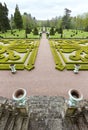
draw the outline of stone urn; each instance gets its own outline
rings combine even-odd
[[[26,97],[27,93],[25,89],[21,88],[20,88],[16,90],[15,90],[12,96],[14,101],[15,101],[20,105],[25,105],[26,101]]]
[[[74,67],[74,73],[77,74],[78,74],[80,67],[80,65],[79,64],[75,64]]]
[[[70,107],[74,106],[75,107],[79,101],[81,101],[83,99],[83,95],[77,90],[73,89],[71,89],[68,91],[69,97],[69,101],[68,102],[69,106],[72,106]]]
[[[9,66],[11,70],[11,71],[13,74],[16,73],[16,69],[14,64],[10,64],[10,66]]]

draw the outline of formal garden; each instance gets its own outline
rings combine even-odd
[[[9,70],[10,68],[10,64],[14,64],[16,65],[16,69],[19,70],[23,70],[25,69],[30,70],[34,68],[35,67],[34,65],[38,49],[39,45],[39,40],[35,40],[23,39],[0,39],[0,70]]]
[[[16,65],[16,69],[20,70],[24,70],[25,69],[30,70],[34,68],[36,66],[34,66],[38,50],[39,44],[40,43],[39,40],[27,39],[1,39],[0,42],[0,70],[9,70],[10,68],[10,64],[14,64]],[[74,69],[74,64],[79,64],[80,66],[80,70],[88,70],[88,40],[86,39],[57,39],[51,40],[53,39],[49,40],[51,50],[54,58],[55,64],[56,65],[55,68],[59,70],[65,70],[63,69],[72,70]]]
[[[86,15],[86,14],[74,17],[71,17],[71,10],[70,10],[66,8],[63,10],[65,11],[63,16],[61,17],[57,17],[53,18],[50,20],[38,20],[30,14],[26,13],[25,11],[22,15],[19,9],[19,7],[17,4],[14,10],[14,15],[13,13],[9,19],[8,14],[8,9],[6,4],[4,3],[5,4],[0,3],[0,11],[1,9],[0,18],[1,18],[0,23],[0,70],[6,70],[10,69],[10,64],[14,64],[16,65],[16,69],[24,70],[25,69],[30,70],[34,68],[35,67],[34,63],[36,58],[39,45],[41,43],[40,40],[42,37],[42,33],[46,33],[47,37],[49,40],[50,46],[54,59],[56,65],[55,68],[59,70],[63,70],[65,69],[69,70],[73,70],[75,64],[79,64],[80,66],[80,70],[88,70],[88,15]]]
[[[88,40],[84,39],[85,40],[81,39],[83,40],[78,39],[74,40],[76,39],[61,39],[57,40],[50,40],[50,45],[52,53],[54,58],[55,64],[56,65],[55,68],[59,70],[65,70],[63,69],[72,70],[74,69],[74,65],[77,64],[81,65],[80,66],[80,70],[88,70]]]

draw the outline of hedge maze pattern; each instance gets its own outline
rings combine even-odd
[[[38,40],[20,39],[1,39],[0,42],[0,69],[2,70],[6,70],[10,69],[10,64],[14,64],[16,65],[16,69],[20,69],[21,70],[25,69],[30,70],[34,68],[34,65],[38,49],[39,45],[39,41]]]
[[[53,55],[56,66],[55,68],[59,70],[64,70],[66,68],[68,70],[73,70],[74,68],[74,64],[79,64],[80,66],[80,70],[88,70],[88,40],[70,40],[72,39],[67,40],[63,39],[65,40],[51,40],[50,43],[51,50]]]

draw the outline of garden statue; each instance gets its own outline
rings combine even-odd
[[[77,74],[79,70],[80,66],[79,64],[75,64],[74,66],[75,68],[74,69],[74,73]]]
[[[16,73],[15,65],[13,64],[11,64],[10,67],[12,73]]]

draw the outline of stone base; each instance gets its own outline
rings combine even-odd
[[[0,116],[0,129],[3,130],[88,130],[88,124],[87,120],[88,114],[88,110],[86,114],[85,112],[85,108],[79,117],[78,115],[74,118],[73,116],[69,116],[73,113],[74,113],[74,109],[67,109],[67,105],[66,105],[65,100],[63,97],[57,97],[39,96],[32,96],[28,98],[28,114],[27,116],[20,114],[25,112],[24,108],[16,108],[19,109],[18,112],[13,109],[10,112],[9,107],[5,107],[11,105],[11,101],[9,104],[9,100],[7,101],[6,99],[5,101],[1,108],[2,108],[2,110]],[[68,116],[64,116],[64,118],[62,118],[62,112],[66,112]],[[2,100],[4,101],[4,98],[0,98],[0,100]],[[88,106],[88,104],[87,102],[85,106]],[[84,115],[85,113],[86,117]],[[2,101],[0,101],[1,103]],[[65,108],[65,104],[66,106]]]

